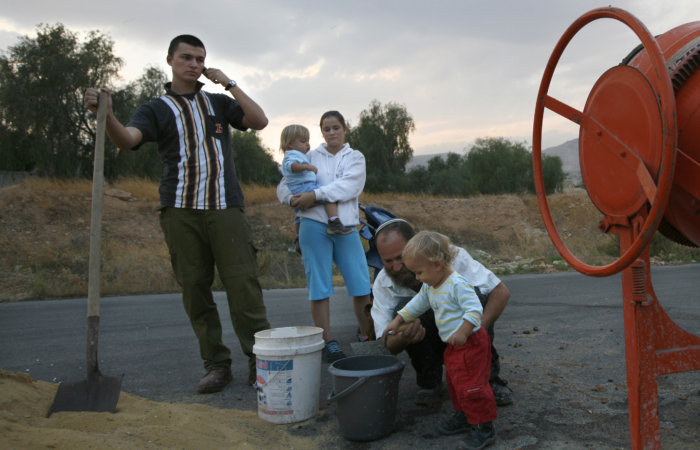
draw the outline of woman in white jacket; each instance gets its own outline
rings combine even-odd
[[[360,340],[367,337],[364,308],[370,301],[370,284],[368,268],[362,245],[356,227],[359,223],[358,198],[364,187],[366,175],[365,159],[363,154],[343,142],[347,128],[343,117],[338,111],[329,111],[322,115],[320,124],[325,143],[306,154],[310,163],[318,169],[317,181],[321,188],[310,192],[292,196],[283,179],[277,189],[278,198],[282,203],[299,209],[301,220],[299,238],[307,280],[312,317],[316,326],[324,329],[323,337],[326,345],[322,352],[323,362],[332,362],[346,357],[332,336],[330,329],[330,317],[329,298],[334,292],[332,280],[332,266],[334,261],[342,273],[349,295],[353,297],[353,307],[360,329]],[[354,229],[349,235],[327,234],[326,229],[329,217],[318,201],[337,203],[339,217],[342,223]]]

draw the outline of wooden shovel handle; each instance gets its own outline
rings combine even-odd
[[[89,268],[88,297],[88,316],[99,316],[100,296],[101,238],[102,209],[104,182],[104,154],[106,119],[108,94],[100,91],[98,102],[97,125],[95,139],[95,149],[93,179],[90,245]]]

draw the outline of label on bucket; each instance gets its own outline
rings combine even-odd
[[[271,415],[288,414],[293,414],[293,384],[292,380],[293,370],[293,360],[263,360],[256,357],[257,377],[257,382],[261,389],[258,392],[258,405],[261,412]]]

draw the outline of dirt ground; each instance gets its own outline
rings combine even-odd
[[[256,412],[221,409],[203,405],[189,404],[157,403],[126,393],[122,391],[115,414],[105,413],[55,413],[49,418],[45,417],[57,390],[56,384],[33,380],[29,375],[0,370],[0,447],[4,450],[63,449],[77,450],[100,449],[200,449],[213,448],[256,449],[317,449],[314,439],[297,437],[288,434],[285,429],[259,419]]]
[[[0,250],[5,256],[0,262],[0,301],[77,297],[86,295],[88,259],[90,238],[91,186],[88,181],[65,182],[46,180],[31,180],[24,183],[0,189]],[[529,273],[550,273],[570,270],[555,250],[544,226],[535,196],[501,195],[454,199],[388,194],[379,195],[363,194],[360,199],[362,204],[382,207],[412,223],[418,229],[443,232],[498,275]],[[128,180],[119,184],[107,186],[103,201],[101,295],[117,295],[179,291],[170,267],[169,256],[154,208],[158,203],[157,184],[142,180]],[[295,235],[292,210],[277,202],[274,187],[243,187],[246,198],[246,213],[257,246],[263,288],[306,287],[301,258],[294,254],[293,241]],[[548,200],[558,232],[570,250],[584,262],[596,264],[608,263],[613,260],[617,246],[615,238],[600,232],[596,226],[602,217],[583,189],[571,189],[566,192],[549,196]],[[690,262],[698,253],[680,262]],[[674,263],[670,254],[664,261]],[[120,193],[109,195],[115,187]]]
[[[27,375],[0,371],[0,449],[91,448],[140,448],[144,449],[201,448],[329,448],[321,430],[312,437],[295,435],[259,419],[255,412],[218,409],[202,405],[156,403],[122,392],[116,414],[58,413],[49,419],[45,417],[58,385],[33,380]],[[86,295],[91,195],[83,189],[37,189],[23,184],[0,189],[0,252],[5,255],[0,263],[0,301],[40,298],[77,297]],[[433,229],[449,235],[456,244],[485,254],[476,257],[493,269],[512,262],[519,254],[525,259],[536,254],[538,261],[528,270],[540,273],[561,270],[543,262],[556,256],[541,219],[535,197],[503,196],[462,199],[360,199],[364,203],[382,207],[410,221],[419,229]],[[102,295],[150,292],[171,292],[178,289],[171,274],[168,255],[153,207],[158,201],[135,194],[122,199],[110,195],[104,198]],[[597,252],[611,241],[595,228],[601,215],[590,202],[585,192],[580,190],[550,197],[554,219],[562,236],[575,253]],[[273,199],[250,202],[246,212],[261,253],[287,253],[294,235],[291,211]],[[323,428],[324,420],[316,420]]]

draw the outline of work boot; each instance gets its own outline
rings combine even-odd
[[[341,350],[337,341],[335,340],[331,340],[325,344],[325,346],[322,350],[322,361],[325,363],[332,363],[339,360],[347,357],[347,355]]]
[[[495,442],[497,438],[496,431],[491,422],[478,425],[472,425],[469,433],[467,437],[459,443],[458,447],[459,449],[474,450],[481,450]]]
[[[218,366],[208,369],[206,374],[200,381],[197,389],[199,393],[212,393],[220,391],[232,380],[231,368]]]
[[[490,385],[494,395],[497,406],[504,406],[512,403],[513,401],[512,395],[513,391],[507,386],[508,382],[499,378],[500,377],[496,377],[492,380],[490,380]]]
[[[465,415],[463,411],[456,411],[451,418],[446,421],[442,423],[438,424],[437,428],[438,432],[444,435],[452,435],[466,432],[471,430],[471,427],[468,422]]]
[[[344,226],[340,220],[336,218],[328,221],[328,226],[325,233],[332,235],[338,234],[345,235],[351,234],[354,229]]]
[[[416,394],[414,401],[416,405],[427,406],[432,406],[440,402],[440,394],[442,386],[442,382],[440,382],[432,388],[426,389],[420,388]]]
[[[248,373],[247,384],[248,386],[252,386],[256,383],[257,379],[257,375],[256,371],[252,371]]]

